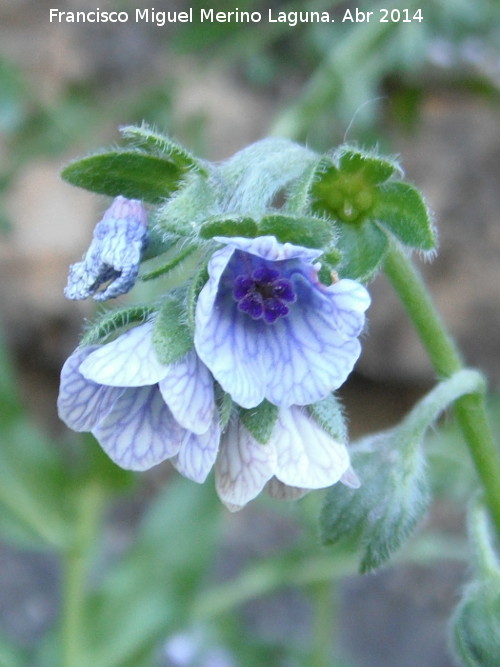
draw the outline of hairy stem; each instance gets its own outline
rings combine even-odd
[[[409,258],[401,251],[393,247],[388,254],[384,267],[387,276],[400,298],[427,352],[437,375],[441,379],[447,378],[457,371],[464,367],[461,356],[452,340],[425,287],[422,279]],[[466,394],[457,400],[454,407],[457,418],[484,489],[486,501],[499,537],[500,535],[500,455],[491,433],[486,414],[484,396],[480,393]]]

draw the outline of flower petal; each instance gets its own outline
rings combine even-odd
[[[214,240],[227,245],[233,249],[237,249],[257,256],[270,261],[278,261],[297,258],[303,260],[308,263],[314,260],[321,254],[321,250],[315,249],[307,248],[289,243],[281,243],[273,236],[262,236],[255,238],[231,237],[214,237]]]
[[[273,446],[259,444],[251,435],[239,420],[230,422],[221,440],[221,446],[215,469],[217,493],[223,502],[232,510],[238,509],[243,506],[258,495],[273,474],[276,462],[276,455]]]
[[[234,401],[244,408],[251,408],[260,404],[265,399],[267,374],[262,353],[262,342],[259,336],[263,327],[268,326],[262,322],[255,322],[245,314],[239,311],[230,303],[227,308],[214,308],[209,316],[203,316],[203,326],[196,325],[194,339],[197,352],[224,390],[231,395]],[[198,300],[197,314],[200,313],[200,321],[203,307]]]
[[[265,364],[263,377],[266,382],[266,399],[279,406],[306,405],[317,402],[342,385],[352,370],[361,352],[361,345],[356,337],[364,323],[364,314],[355,312],[344,315],[337,307],[335,296],[317,288],[298,274],[294,283],[298,298],[287,318],[283,318],[265,330],[259,341],[259,355]],[[248,348],[250,332],[248,326],[245,332],[240,332]],[[347,333],[350,326],[352,331],[352,337]],[[234,401],[238,402],[237,397],[233,396]],[[217,380],[217,374],[212,370]]]
[[[276,452],[277,460],[275,471],[276,477],[286,485],[308,489],[315,489],[329,486],[337,482],[350,466],[349,456],[345,445],[332,439],[311,417],[304,408],[294,406],[288,409],[281,409],[274,432],[269,444],[273,445]]]
[[[297,500],[305,496],[310,490],[297,487],[288,486],[280,481],[275,477],[272,477],[266,485],[265,490],[271,497],[280,500]]]
[[[180,360],[166,367],[166,375],[159,383],[159,387],[165,401],[181,426],[196,434],[203,434],[209,429],[214,417],[215,406],[212,376],[206,367],[200,360],[195,351],[191,351]]]
[[[171,462],[178,471],[187,478],[199,483],[203,483],[206,479],[215,462],[219,447],[220,435],[220,428],[218,422],[214,419],[211,424],[209,429],[206,433],[199,435],[186,431],[183,442],[178,454],[170,460]]]
[[[153,322],[150,321],[131,329],[113,341],[97,348],[80,366],[80,371],[85,378],[105,385],[127,387],[137,387],[154,384],[166,376],[168,368],[158,360],[154,347],[152,337]]]
[[[151,387],[129,388],[124,391],[107,416],[92,432],[111,459],[123,468],[134,470],[146,470],[177,454],[179,450],[186,432],[178,425],[164,401],[156,385]]]
[[[350,466],[343,474],[340,479],[341,483],[353,489],[357,489],[361,487],[361,482],[355,471]]]
[[[228,308],[220,308],[215,306],[220,278],[232,256],[234,248],[228,246],[214,253],[209,262],[209,280],[200,292],[196,308],[194,342],[196,351],[201,359],[210,369],[220,384],[225,388],[224,384],[231,385],[231,380],[236,369],[244,368],[246,372],[240,379],[241,384],[239,404],[244,407],[253,407],[259,404],[264,398],[260,380],[261,374],[256,363],[247,365],[246,360],[247,350],[237,346],[233,349],[233,343],[237,335],[232,316],[233,312],[237,310],[231,296],[228,295]],[[250,319],[244,313],[239,313],[244,320]],[[240,358],[242,352],[244,356]]]
[[[76,431],[89,431],[97,425],[109,412],[122,393],[123,389],[113,387],[103,386],[87,379],[80,373],[79,368],[82,363],[98,346],[91,346],[82,348],[77,348],[67,360],[62,368],[60,388],[57,404],[59,417],[71,428]]]
[[[361,332],[363,328],[365,320],[364,313],[370,305],[371,301],[370,297],[366,289],[360,284],[355,281],[348,279],[343,279],[323,289],[330,295],[335,306],[335,314],[336,330],[347,339],[358,336]]]

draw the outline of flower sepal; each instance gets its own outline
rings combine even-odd
[[[343,443],[347,443],[347,426],[342,405],[336,395],[332,393],[325,398],[315,403],[308,406],[310,413],[313,418],[333,439]]]
[[[366,281],[374,277],[381,266],[389,246],[390,239],[394,237],[406,247],[426,252],[432,251],[436,245],[436,236],[429,211],[419,191],[410,184],[396,179],[402,172],[397,162],[372,153],[344,146],[331,155],[324,155],[302,185],[306,192],[302,198],[315,214],[330,219],[338,234],[337,245],[342,257],[338,270],[340,276]]]
[[[155,320],[152,334],[153,344],[160,363],[169,364],[176,362],[191,350],[193,346],[193,336],[187,321],[187,313],[185,303],[185,295],[181,292],[170,293],[164,301],[157,314]]]
[[[253,238],[258,235],[258,227],[256,222],[252,218],[233,216],[221,215],[211,218],[200,225],[199,232],[200,237],[204,239],[211,239],[217,236],[225,236],[229,237],[236,236],[240,237]]]
[[[109,341],[119,333],[123,333],[125,329],[132,325],[143,323],[156,312],[157,306],[150,304],[140,304],[114,309],[100,314],[93,323],[87,326],[80,342],[82,346],[89,346],[98,344],[102,344]]]
[[[319,162],[310,179],[310,191],[313,210],[318,211],[344,223],[360,223],[370,215],[376,196],[377,186],[385,182],[395,174],[397,167],[396,163],[378,157],[371,153],[354,150],[347,147],[341,147],[332,155],[325,155]]]
[[[334,230],[328,221],[318,217],[277,212],[265,215],[257,222],[249,217],[239,217],[217,216],[202,224],[199,230],[200,238],[211,239],[218,236],[227,237],[236,237],[255,238],[259,236],[273,236],[281,243],[290,243],[309,248],[321,249],[329,246],[334,238]]]
[[[334,231],[330,223],[326,220],[322,218],[311,216],[280,213],[274,213],[264,216],[261,220],[258,226],[258,234],[262,236],[272,235],[282,243],[288,243],[309,248],[314,248],[321,249],[330,245],[334,238]]]
[[[279,415],[279,411],[278,407],[265,400],[261,404],[254,408],[250,409],[239,408],[239,415],[243,424],[257,442],[264,444],[268,443],[271,437]]]

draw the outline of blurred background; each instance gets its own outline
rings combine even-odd
[[[49,0],[5,0],[0,9],[0,334],[3,340],[0,361],[0,637],[0,665],[81,665],[68,649],[61,664],[58,652],[75,623],[85,629],[82,652],[99,667],[130,665],[321,665],[309,657],[314,638],[324,632],[315,610],[325,590],[337,613],[329,631],[332,664],[366,667],[450,666],[445,625],[465,578],[462,491],[471,483],[465,452],[447,423],[434,437],[436,502],[425,526],[436,539],[422,540],[394,565],[370,577],[355,577],[356,556],[319,547],[315,522],[321,499],[310,498],[290,507],[261,499],[232,516],[215,501],[211,481],[202,488],[171,474],[168,463],[145,475],[128,475],[108,464],[92,439],[69,434],[57,418],[55,405],[60,367],[78,342],[83,320],[95,313],[94,304],[68,302],[62,297],[69,264],[81,258],[105,204],[104,199],[61,182],[59,172],[68,160],[119,141],[118,126],[148,121],[206,159],[220,160],[269,133],[282,134],[322,152],[345,141],[399,156],[408,178],[421,189],[434,213],[440,239],[438,258],[421,266],[439,308],[469,363],[488,372],[493,395],[500,384],[500,185],[500,7],[495,1],[436,0],[420,3],[422,22],[340,22],[347,9],[408,8],[410,18],[420,7],[414,0],[403,3],[300,2],[239,0],[238,9],[263,12],[262,23],[174,23],[163,26],[133,21],[139,2],[100,0],[99,9],[129,11],[129,23],[49,23]],[[342,392],[353,437],[394,424],[433,381],[432,370],[387,282],[380,276],[370,287],[373,299],[362,359]],[[64,597],[75,583],[67,580],[67,551],[94,524],[94,548],[85,556],[87,608],[76,612]],[[329,10],[336,23],[267,23],[268,9],[277,11]],[[196,0],[157,1],[155,11],[198,11],[207,5]],[[95,0],[59,0],[62,11],[96,10]],[[235,10],[235,2],[222,0],[216,10]],[[332,562],[327,575],[317,574],[328,557]]]

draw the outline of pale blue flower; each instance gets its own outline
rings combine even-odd
[[[340,280],[328,287],[320,283],[317,274],[319,265],[314,263],[322,251],[279,242],[272,236],[254,238],[215,238],[226,246],[215,252],[208,264],[209,280],[200,293],[196,308],[194,343],[197,353],[223,388],[236,403],[246,408],[256,407],[265,399],[278,406],[307,405],[319,401],[342,384],[350,373],[362,350],[358,339],[365,322],[364,313],[370,303],[369,295],[361,284],[347,279]]]
[[[139,269],[141,254],[147,244],[147,213],[141,201],[117,196],[110,207],[105,213],[102,219],[95,227],[91,244],[83,260],[70,266],[68,281],[64,293],[67,298],[75,300],[84,299],[92,295],[95,300],[101,301],[116,297],[129,291],[134,285]],[[104,286],[103,290],[99,291]]]
[[[214,399],[213,381],[209,372],[193,350],[177,362],[167,365],[159,362],[152,341],[152,321],[128,330],[112,342],[104,345],[77,348],[63,366],[58,404],[59,416],[72,429],[78,431],[91,431],[111,459],[124,469],[145,470],[167,459],[185,476],[198,482],[203,482],[213,465],[218,449],[220,436],[219,421]]]
[[[264,445],[258,442],[239,419],[231,420],[221,439],[220,448],[215,467],[217,493],[230,510],[238,510],[265,489],[274,497],[288,500],[299,498],[310,490],[328,487],[339,481],[354,488],[359,487],[359,481],[350,466],[349,454],[345,445],[329,436],[310,415],[306,407],[293,406],[288,408],[281,408],[269,442]]]

